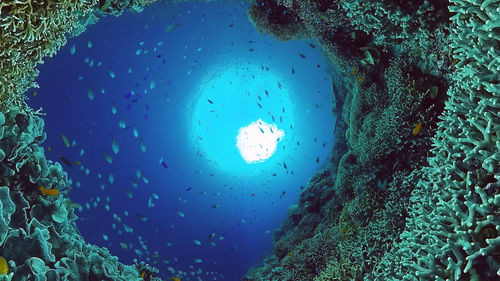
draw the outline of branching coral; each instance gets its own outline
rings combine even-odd
[[[500,195],[498,191],[500,187],[500,138],[500,100],[498,47],[500,42],[500,34],[494,23],[498,24],[500,18],[499,1],[453,1],[449,11],[455,13],[452,17],[454,30],[452,37],[457,70],[454,76],[454,84],[448,92],[450,98],[446,103],[446,108],[434,141],[433,157],[429,161],[430,166],[422,171],[426,175],[412,195],[412,205],[406,229],[401,236],[401,242],[395,244],[394,251],[387,255],[380,265],[377,276],[410,279],[459,280],[466,279],[489,280],[498,279],[500,275],[500,219]]]

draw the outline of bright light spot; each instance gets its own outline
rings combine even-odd
[[[253,122],[247,126],[239,129],[239,133],[237,137],[236,144],[243,159],[248,163],[262,162],[272,156],[276,150],[277,145],[284,135],[284,131],[279,129],[278,129],[276,125],[267,124],[260,119],[257,121]]]

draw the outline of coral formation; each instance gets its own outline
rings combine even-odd
[[[66,44],[66,35],[78,35],[83,32],[88,24],[95,23],[101,17],[107,14],[120,15],[125,9],[129,9],[140,12],[143,6],[151,3],[156,0],[134,0],[130,1],[110,0],[105,1],[101,0],[56,1],[46,0],[37,1],[33,0],[22,1],[18,0],[9,0],[0,2],[0,43],[0,101],[11,99],[23,100],[27,89],[37,86],[34,80],[38,75],[37,65],[43,62],[43,58],[52,56],[58,51],[60,47]]]
[[[24,93],[28,88],[36,86],[34,79],[38,74],[36,67],[44,57],[51,56],[66,42],[66,36],[70,34],[76,35],[82,32],[86,26],[107,13],[118,15],[126,8],[140,11],[142,6],[153,1],[103,1],[91,0],[69,1],[14,1],[0,2],[0,213],[0,254],[8,263],[8,272],[1,280],[139,280],[139,269],[146,277],[142,280],[160,280],[154,277],[157,270],[144,265],[131,266],[123,265],[105,249],[85,243],[74,222],[76,218],[71,202],[65,196],[71,188],[66,175],[60,164],[46,159],[41,143],[45,140],[44,123],[40,112],[31,110],[24,102]]]
[[[416,280],[420,279],[453,280],[473,279],[490,280],[500,276],[499,164],[500,136],[500,70],[499,31],[500,13],[498,0],[407,1],[313,0],[253,0],[247,14],[258,30],[283,40],[306,37],[316,39],[340,74],[336,77],[333,90],[337,102],[333,110],[337,117],[334,141],[340,149],[334,153],[326,170],[319,171],[309,182],[281,228],[275,232],[274,254],[262,265],[250,271],[244,280]],[[144,264],[124,266],[105,249],[86,244],[78,233],[72,208],[65,195],[71,189],[61,165],[46,159],[40,144],[45,138],[43,118],[23,103],[24,91],[35,86],[36,65],[64,45],[68,34],[76,35],[105,14],[120,15],[125,8],[140,11],[142,6],[154,1],[85,0],[75,1],[25,1],[11,0],[0,2],[0,253],[8,262],[7,278],[51,280],[137,280],[142,273],[151,281],[157,271]],[[60,192],[41,192],[41,187]]]
[[[348,146],[341,159],[333,154],[330,167],[314,176],[301,196],[297,207],[292,209],[276,237],[274,259],[250,271],[245,280],[401,280],[433,279],[442,280],[461,280],[468,277],[489,280],[500,276],[499,239],[499,132],[499,32],[498,25],[500,14],[499,1],[453,1],[449,5],[444,1],[416,1],[411,3],[396,1],[360,1],[354,0],[332,1],[291,0],[275,2],[292,10],[297,17],[305,37],[316,39],[322,46],[332,63],[342,73],[343,79],[335,78],[335,83],[345,90],[332,89],[336,102],[333,112],[337,114],[342,134],[335,132],[336,142]],[[313,271],[305,269],[312,254],[317,265]],[[316,249],[318,239],[328,239],[323,252]],[[315,226],[301,221],[310,219],[312,214],[320,222]],[[294,263],[290,264],[286,252],[294,252]]]
[[[255,26],[259,32],[271,35],[280,40],[286,40],[297,39],[302,36],[302,31],[296,14],[291,10],[286,7],[279,4],[272,0],[258,0],[250,7],[247,13],[249,19]]]
[[[86,243],[79,233],[74,222],[77,218],[65,195],[69,189],[68,179],[60,164],[46,159],[40,144],[45,140],[44,123],[38,113],[31,110],[26,106],[6,103],[9,109],[2,107],[0,115],[2,136],[0,142],[3,159],[0,163],[2,174],[0,186],[0,253],[9,263],[9,274],[16,280],[64,280],[138,280],[139,268],[123,265],[104,248],[100,248]],[[39,191],[40,186],[56,189],[62,192],[56,196],[50,196]]]

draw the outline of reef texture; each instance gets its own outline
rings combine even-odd
[[[66,41],[67,35],[77,35],[85,30],[86,26],[97,21],[99,17],[109,14],[119,15],[125,9],[142,10],[141,6],[148,4],[152,0],[136,1],[99,1],[95,0],[61,1],[44,0],[36,1],[5,0],[0,2],[0,254],[8,263],[8,273],[0,276],[1,280],[161,280],[154,277],[158,271],[142,263],[129,266],[119,263],[117,258],[111,255],[108,250],[85,243],[74,222],[76,217],[72,209],[76,206],[65,196],[70,189],[67,177],[60,164],[46,159],[41,143],[45,140],[44,123],[40,112],[31,110],[24,102],[24,93],[28,88],[36,86],[34,80],[38,73],[36,67],[44,57],[53,55]],[[51,191],[44,194],[43,188]]]
[[[247,274],[243,280],[323,281],[335,280],[495,280],[500,278],[500,165],[500,79],[500,1],[455,0],[450,2],[438,0],[399,1],[381,0],[372,1],[350,0],[253,0],[248,16],[258,29],[279,39],[310,38],[318,42],[338,72],[332,78],[332,90],[335,101],[332,111],[338,117],[334,132],[336,146],[330,157],[331,164],[312,178],[280,229],[274,232],[274,253]],[[288,30],[290,34],[276,34]]]
[[[9,99],[24,99],[23,95],[29,87],[38,87],[34,81],[38,74],[37,65],[43,62],[42,58],[53,56],[66,42],[66,35],[78,35],[85,30],[86,26],[95,22],[101,17],[107,14],[120,15],[125,9],[129,9],[140,12],[143,6],[157,0],[131,0],[127,1],[117,0],[63,0],[59,1],[49,0],[1,0],[0,5],[0,102]]]

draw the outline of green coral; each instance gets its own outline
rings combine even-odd
[[[375,276],[411,279],[460,280],[465,279],[496,280],[500,274],[500,222],[499,218],[500,196],[498,192],[500,185],[500,140],[500,106],[499,55],[500,31],[497,26],[500,19],[499,1],[451,1],[450,10],[452,14],[453,28],[452,43],[457,70],[454,76],[454,84],[447,93],[451,97],[446,103],[446,109],[434,140],[434,157],[429,159],[430,166],[424,169],[425,176],[413,193],[411,213],[406,229],[401,235],[401,242],[395,243],[393,251],[385,256]]]

